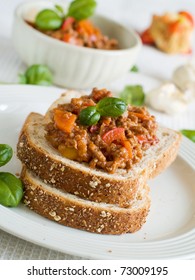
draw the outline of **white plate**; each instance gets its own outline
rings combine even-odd
[[[134,234],[127,234],[118,236],[100,235],[90,233],[62,226],[54,222],[48,220],[34,213],[22,205],[16,208],[7,208],[0,205],[0,228],[14,235],[37,244],[66,253],[93,259],[180,259],[195,257],[195,174],[193,169],[187,164],[185,160],[178,156],[172,166],[155,179],[150,182],[152,202],[151,210],[146,223],[140,231]],[[0,86],[0,143],[6,143],[11,145],[15,149],[19,132],[26,116],[29,112],[33,111],[44,113],[48,107],[59,95],[62,91],[61,89],[29,86],[14,86]],[[138,83],[143,85],[146,90],[158,85],[160,82],[139,74],[129,74],[126,78],[113,84],[113,88],[117,91],[121,90],[124,85],[128,83],[133,84]],[[20,170],[20,163],[14,154],[13,160],[5,166],[1,168],[1,171],[5,170],[17,174]],[[191,151],[193,156],[194,151]]]

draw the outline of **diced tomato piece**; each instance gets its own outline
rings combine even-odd
[[[149,29],[146,29],[143,33],[142,32],[140,36],[143,44],[154,44],[154,41],[150,33]]]
[[[168,29],[171,34],[179,32],[182,32],[184,28],[184,26],[181,20],[177,20],[169,24]]]
[[[67,30],[75,21],[76,20],[72,17],[67,17],[69,18],[65,19],[62,25],[61,29],[63,30]]]
[[[68,42],[70,42],[71,38],[71,35],[69,33],[65,33],[63,39],[63,41]]]
[[[89,35],[97,35],[98,33],[98,29],[94,27],[94,26],[90,21],[86,20],[82,20],[78,22],[78,25],[77,30],[79,33],[83,33],[83,32]]]
[[[142,144],[143,143],[148,142],[148,140],[145,135],[136,135],[137,138],[139,143]]]
[[[191,26],[194,26],[194,19],[192,15],[188,12],[184,11],[180,11],[179,14],[179,15],[184,16],[187,20],[188,18],[189,22],[193,25]]]
[[[113,141],[118,140],[125,140],[125,137],[124,128],[114,128],[114,129],[107,131],[102,137],[103,141],[107,144],[110,145]]]
[[[70,133],[72,130],[74,126],[77,116],[73,114],[70,112],[63,111],[58,109],[54,109],[54,120],[57,127],[61,130],[65,132]]]
[[[122,144],[127,151],[130,159],[131,158],[132,158],[133,153],[132,152],[132,148],[130,143],[129,140],[126,139],[125,132],[124,128],[115,128],[111,130],[110,130],[103,135],[102,137],[103,141],[107,143],[109,145],[113,142],[117,140]]]

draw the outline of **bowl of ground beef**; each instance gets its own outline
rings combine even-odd
[[[15,10],[12,36],[15,48],[22,61],[28,66],[35,64],[42,64],[47,65],[53,74],[54,85],[70,88],[81,89],[90,88],[94,86],[103,86],[119,78],[129,71],[135,63],[141,47],[141,43],[138,35],[131,29],[100,15],[94,15],[88,19],[78,20],[71,16],[67,16],[59,26],[51,30],[46,29],[41,25],[36,25],[37,14],[44,10],[55,10],[55,3],[48,1],[29,1],[21,4]],[[44,21],[44,13],[42,18]]]

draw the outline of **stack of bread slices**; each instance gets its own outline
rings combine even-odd
[[[80,97],[81,93],[72,91],[62,95],[49,109],[45,116],[35,113],[30,113],[25,122],[21,131],[17,147],[17,154],[23,165],[21,176],[24,187],[24,203],[32,210],[43,216],[66,226],[89,231],[94,233],[113,234],[132,233],[140,229],[145,222],[150,208],[150,203],[149,188],[147,184],[148,179],[155,177],[173,162],[176,157],[181,137],[177,132],[166,128],[158,128],[157,136],[160,140],[157,144],[148,149],[139,163],[135,165],[128,173],[120,171],[110,174],[100,170],[89,168],[88,164],[84,164],[62,157],[60,154],[45,138],[45,124],[50,121],[50,110],[56,107],[58,103],[66,103],[70,102],[70,97]]]

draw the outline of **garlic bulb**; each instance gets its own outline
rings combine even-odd
[[[172,83],[168,82],[149,92],[148,93],[146,97],[146,103],[156,110],[164,112],[172,115],[175,114],[184,112],[187,109],[188,103],[184,96],[184,94]]]
[[[172,78],[173,82],[183,91],[185,97],[189,102],[193,100],[195,97],[195,67],[193,64],[189,63],[189,64],[184,65],[177,68],[174,72]]]

